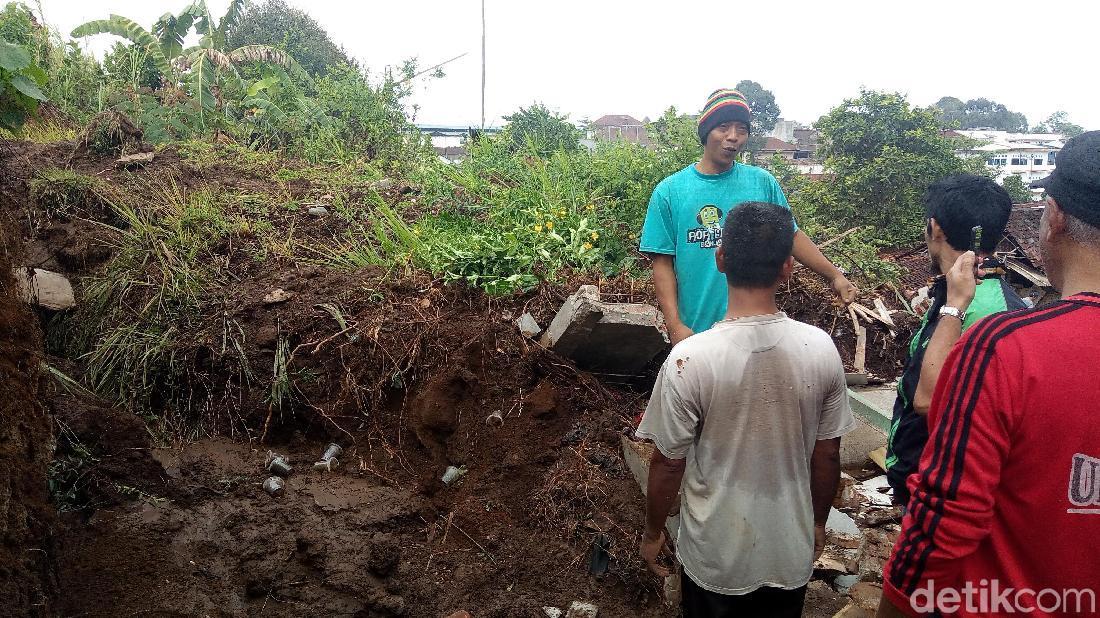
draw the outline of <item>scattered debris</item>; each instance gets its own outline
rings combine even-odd
[[[586,602],[574,601],[570,606],[565,618],[596,618],[598,614],[598,608],[596,605]]]
[[[865,526],[872,527],[877,527],[893,523],[899,523],[902,518],[902,511],[900,506],[895,505],[888,508],[870,509],[864,513],[862,521]]]
[[[288,301],[289,299],[293,297],[293,293],[280,288],[275,288],[265,295],[262,301],[264,305],[272,305]]]
[[[264,481],[263,488],[268,494],[274,497],[279,497],[284,493],[285,481],[281,478],[277,476],[271,476]]]
[[[143,166],[153,161],[155,154],[152,150],[147,152],[141,152],[120,157],[117,161],[119,165],[125,168],[130,169]]]
[[[853,477],[846,473],[842,472],[836,497],[834,498],[833,507],[838,508],[855,509],[859,507],[860,503],[860,497],[855,488],[857,482]]]
[[[842,594],[846,594],[851,587],[859,583],[859,577],[855,574],[844,574],[836,577],[833,582],[833,586],[836,591]]]
[[[329,213],[328,209],[322,206],[315,206],[308,209],[308,214],[312,216],[317,217],[327,216]]]
[[[265,464],[265,469],[279,476],[286,476],[290,475],[293,469],[289,462],[288,458],[282,455],[269,451]]]
[[[458,467],[452,465],[447,468],[442,478],[443,483],[450,485],[454,483],[463,477],[467,473],[467,469],[465,465]]]
[[[827,534],[843,537],[850,537],[858,539],[861,534],[860,530],[855,521],[848,515],[834,508],[831,507],[826,525]]]
[[[560,609],[555,607],[545,606],[542,608],[543,612],[547,618],[562,618],[564,612]]]
[[[914,312],[921,313],[918,309],[922,307],[926,304],[929,304],[931,299],[929,298],[930,286],[925,286],[917,290],[916,296],[910,301],[910,307]]]
[[[374,183],[373,186],[376,190],[383,191],[390,189],[395,185],[395,181],[389,178],[382,178]]]
[[[610,566],[611,557],[609,551],[611,544],[611,538],[602,533],[597,535],[590,546],[589,555],[589,573],[593,575],[602,575],[607,572]]]
[[[522,335],[529,338],[537,337],[543,330],[542,328],[530,313],[525,313],[515,321]]]
[[[327,448],[320,461],[314,463],[314,470],[330,471],[340,465],[338,457],[342,454],[343,450],[337,443],[330,443]]]
[[[496,410],[486,417],[486,424],[490,426],[497,427],[501,426],[503,422],[502,410]]]
[[[14,275],[24,301],[30,304],[54,311],[62,311],[75,306],[75,295],[71,284],[67,278],[58,273],[36,268],[15,268]]]
[[[664,320],[657,308],[647,304],[617,303],[601,302],[597,286],[585,285],[565,301],[542,337],[542,345],[563,356],[570,358],[582,369],[607,376],[631,378],[642,374],[651,361],[669,347],[668,339],[660,327]]]
[[[893,503],[891,489],[885,475],[880,475],[859,484],[855,489],[873,505],[880,506],[891,506]]]
[[[681,606],[682,594],[682,579],[678,563],[664,580],[664,600],[666,607],[675,608]]]

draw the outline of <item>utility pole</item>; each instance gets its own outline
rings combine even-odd
[[[486,66],[485,62],[486,54],[486,32],[485,9],[485,0],[481,0],[482,36],[482,58],[481,103],[481,129],[485,130],[485,100],[486,78]]]

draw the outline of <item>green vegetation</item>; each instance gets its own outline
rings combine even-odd
[[[426,138],[410,126],[408,100],[422,72],[412,60],[374,75],[353,63],[310,17],[278,0],[250,6],[235,0],[219,21],[197,0],[178,13],[165,13],[148,30],[119,15],[77,27],[73,37],[108,32],[122,37],[100,64],[37,23],[26,6],[10,4],[0,15],[3,112],[27,115],[47,96],[50,111],[23,126],[22,137],[50,142],[76,138],[94,155],[113,158],[136,143],[137,133],[170,163],[125,176],[124,189],[66,169],[45,169],[30,181],[30,197],[49,215],[83,217],[98,208],[112,244],[113,258],[81,282],[81,305],[63,324],[53,343],[84,361],[86,384],[96,392],[167,423],[202,418],[213,410],[232,415],[237,401],[212,406],[193,357],[201,334],[206,362],[229,368],[235,387],[261,381],[270,410],[293,409],[303,378],[293,365],[296,342],[281,330],[274,336],[274,358],[249,364],[244,330],[219,304],[238,276],[284,268],[423,270],[445,281],[506,295],[575,274],[649,276],[636,246],[652,190],[660,180],[695,161],[701,153],[694,116],[670,107],[648,127],[654,148],[621,142],[600,142],[592,151],[579,145],[580,132],[568,118],[537,103],[509,115],[503,132],[469,139],[466,158],[455,164],[439,161]],[[824,175],[812,181],[779,157],[763,162],[783,184],[802,229],[819,242],[838,238],[824,252],[869,288],[898,274],[877,256],[880,248],[920,243],[923,218],[920,196],[931,181],[959,172],[985,173],[981,160],[956,157],[961,144],[943,136],[946,121],[940,108],[914,108],[901,94],[863,91],[819,120]],[[779,118],[774,96],[757,82],[738,83],[759,110],[758,137]],[[64,480],[83,465],[76,461],[55,475]],[[353,291],[381,303],[381,291]],[[184,38],[195,33],[200,45],[185,49]],[[327,312],[340,324],[345,318],[334,304]],[[327,219],[306,214],[323,206]]]
[[[47,77],[45,72],[35,64],[29,51],[22,46],[0,38],[0,128],[18,133],[28,116],[34,114],[40,102],[47,98],[40,88],[45,85]]]
[[[1014,174],[1010,174],[1003,180],[1003,186],[1012,198],[1013,203],[1027,203],[1032,201],[1032,195],[1030,190],[1019,175]]]

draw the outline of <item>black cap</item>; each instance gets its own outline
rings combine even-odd
[[[1035,182],[1031,186],[1037,188],[1044,188],[1065,212],[1094,227],[1100,227],[1100,131],[1089,131],[1069,140],[1057,155],[1055,170],[1047,177]]]

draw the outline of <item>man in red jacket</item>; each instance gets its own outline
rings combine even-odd
[[[1049,306],[988,317],[970,329],[949,354],[928,415],[930,436],[917,472],[907,480],[912,495],[893,554],[884,571],[884,594],[878,616],[932,614],[968,616],[1013,615],[1054,616],[1094,615],[1100,613],[1100,130],[1071,139],[1059,154],[1057,169],[1044,183],[1048,196],[1039,232],[1044,267],[1063,299]],[[948,275],[950,286],[973,293],[974,255],[965,253]]]

